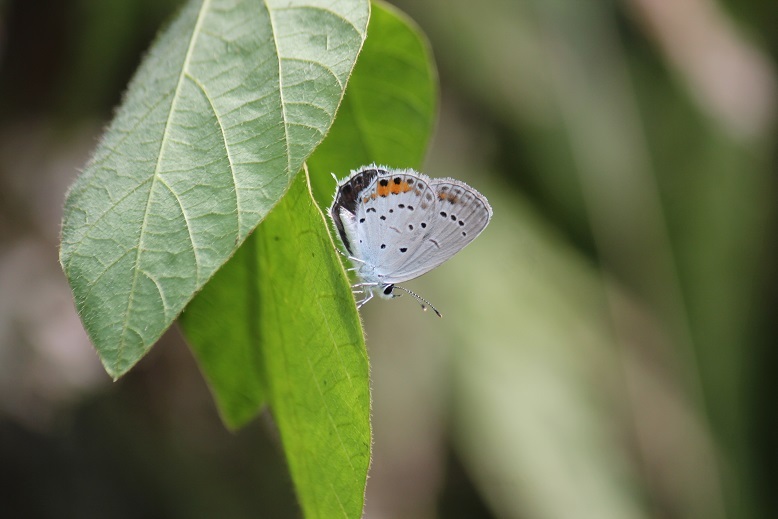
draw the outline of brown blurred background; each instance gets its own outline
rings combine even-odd
[[[496,215],[483,237],[452,261],[409,286],[444,311],[443,321],[421,311],[409,300],[371,302],[364,310],[374,392],[374,456],[367,492],[366,518],[492,517],[521,518],[772,518],[778,513],[778,421],[775,413],[778,282],[776,224],[776,134],[778,3],[770,0],[720,1],[445,0],[422,2],[396,1],[428,35],[441,73],[441,114],[425,173],[464,179],[489,197]],[[0,512],[9,517],[300,517],[271,418],[264,416],[234,435],[222,427],[206,386],[178,331],[173,328],[135,369],[114,385],[105,375],[73,309],[70,292],[56,259],[64,193],[84,164],[150,41],[180,3],[176,0],[13,0],[0,3],[0,482]],[[398,331],[387,316],[402,316],[409,328]]]

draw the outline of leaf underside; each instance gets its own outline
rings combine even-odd
[[[130,85],[123,103],[85,170],[73,186],[66,201],[60,259],[72,288],[78,311],[108,373],[117,379],[140,359],[195,295],[280,199],[303,162],[327,132],[364,39],[370,6],[364,1],[269,0],[265,1],[191,0],[157,40]]]

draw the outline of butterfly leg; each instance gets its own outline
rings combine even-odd
[[[373,298],[373,292],[371,291],[368,291],[364,292],[365,297],[361,300],[357,302],[357,306],[358,310],[360,308],[370,300]]]
[[[360,308],[366,303],[374,297],[374,292],[372,288],[382,285],[380,283],[368,282],[363,282],[352,285],[352,291],[355,295],[360,294],[364,297],[359,301],[357,303],[357,307]]]
[[[336,251],[342,256],[348,259],[353,262],[361,263],[362,264],[366,264],[366,262],[364,261],[349,255],[344,252],[338,248],[336,246]]]

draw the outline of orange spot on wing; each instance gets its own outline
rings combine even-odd
[[[403,181],[398,184],[392,183],[388,186],[393,194],[405,193],[412,189],[410,185],[405,181]]]

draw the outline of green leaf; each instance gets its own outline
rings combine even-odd
[[[72,287],[78,311],[108,373],[117,379],[140,359],[211,276],[225,262],[285,192],[294,174],[327,132],[364,39],[369,10],[367,2],[358,0],[342,1],[330,5],[320,0],[276,0],[260,2],[233,0],[191,0],[154,45],[129,87],[125,100],[91,160],[71,190],[66,201],[60,260]]]
[[[264,378],[273,415],[279,427],[291,473],[306,517],[360,517],[370,457],[371,434],[370,418],[369,367],[361,325],[347,279],[328,233],[324,217],[314,202],[303,175],[299,175],[283,202],[270,214],[252,242],[258,248],[260,345],[266,369]]]
[[[265,378],[261,349],[261,335],[259,315],[259,292],[262,287],[259,281],[257,244],[253,234],[228,262],[211,280],[186,308],[179,318],[179,323],[194,353],[214,395],[221,418],[229,428],[235,430],[255,417],[266,401],[266,394],[262,383]],[[289,326],[287,322],[281,321],[277,326]]]

